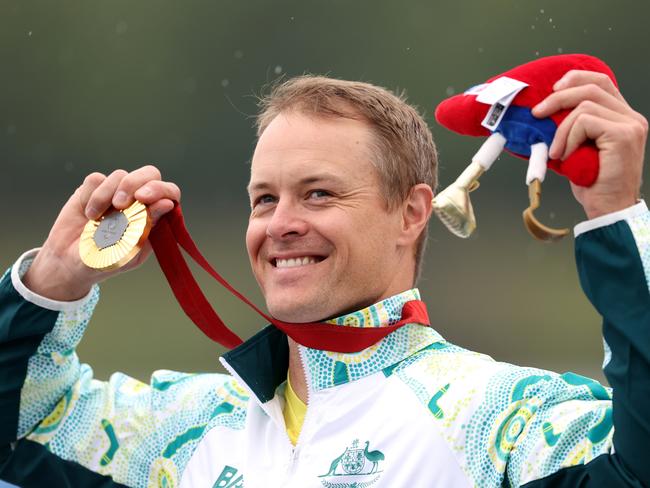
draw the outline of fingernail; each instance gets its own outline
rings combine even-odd
[[[87,206],[85,210],[85,214],[87,218],[94,220],[98,217],[99,217],[99,213],[97,209],[96,208],[91,206]]]
[[[121,205],[126,203],[128,197],[125,191],[118,191],[115,195],[113,199],[113,202],[117,205]]]
[[[556,82],[553,87],[554,90],[558,90],[563,88],[566,84],[564,78],[562,78]]]
[[[152,194],[152,190],[148,187],[147,188],[146,186],[139,189],[138,192],[141,196],[146,197],[150,196]]]
[[[533,112],[536,113],[544,112],[543,111],[547,106],[546,102],[542,101],[533,108]]]

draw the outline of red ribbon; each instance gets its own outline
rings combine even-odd
[[[216,272],[200,252],[186,228],[180,204],[176,204],[173,210],[160,219],[149,235],[149,239],[161,268],[167,279],[176,298],[187,315],[210,339],[227,347],[232,348],[242,344],[242,340],[227,327],[209,303],[192,274],[180,249],[185,250],[190,257],[224,287],[263,317],[298,343],[310,348],[345,353],[358,352],[376,343],[395,330],[409,323],[414,323],[429,326],[429,320],[425,304],[418,300],[409,301],[403,306],[401,320],[391,326],[359,328],[325,323],[290,323],[277,320],[264,313]]]

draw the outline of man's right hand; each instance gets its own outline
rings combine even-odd
[[[180,201],[180,190],[174,183],[161,181],[160,171],[155,166],[145,166],[130,173],[123,170],[117,170],[107,176],[100,173],[93,173],[87,176],[63,207],[46,240],[31,266],[23,278],[24,284],[35,293],[54,300],[69,301],[79,299],[86,295],[94,284],[120,273],[137,267],[145,261],[151,252],[151,245],[147,242],[139,254],[123,267],[109,272],[93,270],[82,263],[79,254],[79,239],[83,229],[89,219],[97,219],[112,206],[120,210],[125,209],[137,200],[148,206],[154,224],[165,214],[173,209],[175,201]]]

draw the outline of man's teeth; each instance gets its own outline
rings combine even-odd
[[[281,259],[276,259],[276,268],[288,268],[307,265],[309,264],[313,264],[317,263],[317,259],[313,257],[297,257],[299,258]]]

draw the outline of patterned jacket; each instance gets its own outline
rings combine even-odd
[[[158,487],[162,488],[311,487],[341,488],[384,487],[589,487],[650,486],[650,214],[643,202],[626,210],[581,224],[576,229],[576,257],[583,289],[604,319],[605,373],[615,393],[586,377],[510,365],[448,343],[434,329],[414,324],[403,327],[369,349],[350,355],[300,348],[308,385],[308,412],[296,447],[287,438],[282,412],[288,357],[287,336],[270,326],[221,359],[231,374],[187,374],[158,370],[147,385],[122,374],[114,374],[107,383],[93,380],[91,367],[80,363],[75,351],[98,299],[98,288],[78,302],[53,302],[31,292],[20,282],[35,253],[26,253],[0,281],[0,478],[24,487]],[[334,320],[343,327],[373,327],[397,321],[404,302],[419,296],[415,289]]]

